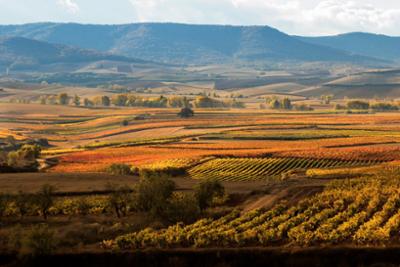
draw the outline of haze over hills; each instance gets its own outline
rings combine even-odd
[[[294,61],[307,62],[313,61],[346,62],[361,64],[383,64],[382,60],[373,58],[370,54],[360,55],[330,47],[303,41],[299,38],[290,36],[273,28],[265,26],[231,26],[209,25],[194,25],[167,23],[143,23],[120,25],[92,25],[49,23],[38,23],[35,24],[0,26],[0,36],[16,36],[48,42],[107,52],[128,57],[161,62],[179,64],[220,64],[236,62]]]
[[[147,63],[142,60],[133,59],[122,56],[113,55],[108,53],[57,44],[53,44],[41,41],[34,40],[21,37],[4,37],[0,39],[0,67],[7,67],[13,70],[40,70],[53,64],[62,65],[75,64],[75,65],[92,63],[98,61],[111,61],[127,63]]]
[[[393,37],[389,36],[358,32],[350,33],[333,36],[313,37],[298,37],[298,39],[306,42],[330,47],[347,51],[353,53],[382,59],[400,61],[400,37]]]

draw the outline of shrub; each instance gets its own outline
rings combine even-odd
[[[111,174],[116,175],[130,175],[132,174],[130,165],[125,164],[113,164],[107,168],[106,171]]]
[[[7,195],[0,194],[0,219],[3,216],[7,208],[9,200]]]
[[[78,199],[77,204],[77,210],[80,215],[87,215],[89,212],[91,206],[90,205],[86,199],[81,197],[81,198]]]
[[[30,253],[34,255],[46,255],[50,254],[55,251],[56,247],[56,241],[54,237],[54,232],[50,230],[48,226],[44,224],[39,225],[35,226],[28,232],[26,239],[26,246]]]
[[[222,197],[224,195],[225,191],[224,187],[222,185],[219,181],[212,179],[208,179],[210,180],[205,180],[199,183],[195,188],[195,196],[198,202],[198,204],[201,210],[203,210],[209,207],[213,204],[213,200],[218,197]]]

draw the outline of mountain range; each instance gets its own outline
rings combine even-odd
[[[168,23],[141,23],[121,25],[95,25],[52,23],[37,23],[33,24],[0,26],[0,65],[15,67],[22,69],[34,69],[40,66],[57,63],[70,64],[94,62],[104,60],[120,62],[144,62],[149,61],[180,65],[199,65],[214,64],[268,62],[342,62],[356,64],[380,65],[400,61],[400,38],[362,33],[357,33],[326,37],[308,37],[292,36],[267,26],[232,26],[210,25],[195,25]]]

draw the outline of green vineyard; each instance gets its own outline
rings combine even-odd
[[[318,159],[296,158],[220,158],[218,159],[213,159],[189,169],[188,174],[195,179],[207,179],[211,178],[220,180],[221,181],[239,181],[254,180],[267,179],[271,177],[275,177],[292,170],[304,170],[312,168],[324,168],[347,167],[366,166],[376,163],[372,161],[354,160],[350,161],[331,159]]]
[[[397,244],[400,240],[400,188],[398,179],[383,179],[374,177],[355,181],[337,181],[328,186],[323,192],[300,201],[297,205],[291,206],[282,203],[269,210],[256,210],[241,214],[238,210],[218,219],[203,219],[189,225],[177,224],[162,230],[154,230],[149,228],[139,232],[122,236],[114,240],[104,242],[110,247],[124,249],[133,249],[154,247],[159,248],[168,248],[191,247],[195,248],[273,246],[289,245],[302,246],[346,244],[360,245],[381,244]]]

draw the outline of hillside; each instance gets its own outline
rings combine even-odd
[[[379,58],[387,60],[393,60],[400,61],[400,37],[393,37],[384,35],[380,35],[367,33],[351,33],[338,35],[334,36],[314,37],[297,37],[299,40],[314,44],[319,45],[327,46],[333,48],[347,51],[351,53],[372,57]]]
[[[160,62],[190,64],[216,64],[234,62],[244,62],[289,61],[324,61],[380,64],[382,61],[367,57],[355,55],[339,50],[324,46],[308,43],[267,26],[231,26],[175,24],[169,23],[144,23],[120,25],[91,25],[46,23],[11,26],[0,26],[0,36],[18,36],[53,43],[61,44],[112,53],[129,57]]]
[[[353,98],[373,98],[377,97],[382,98],[388,97],[389,98],[400,98],[400,70],[384,70],[382,71],[373,71],[363,72],[338,79],[318,85],[299,90],[291,91],[294,93],[306,96],[315,96],[331,94],[338,98],[348,97]]]
[[[142,60],[131,59],[126,57],[113,55],[107,53],[94,51],[94,50],[83,49],[70,46],[47,43],[48,42],[34,40],[21,37],[4,37],[0,39],[0,67],[4,68],[8,67],[13,70],[39,70],[51,65],[57,65],[55,68],[62,71],[69,70],[76,68],[82,64],[88,64],[99,61],[109,61],[125,63],[147,63]]]

